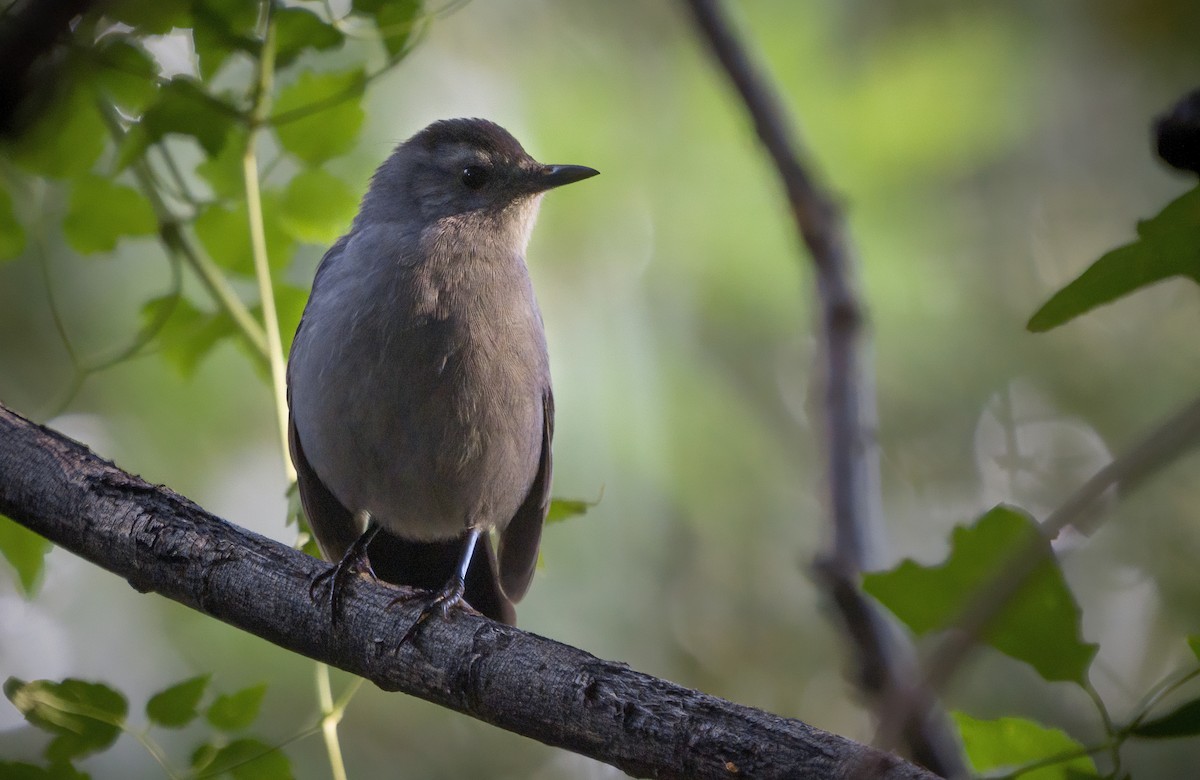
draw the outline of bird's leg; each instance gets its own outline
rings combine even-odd
[[[326,580],[330,581],[329,594],[329,601],[333,623],[337,624],[341,619],[343,593],[351,577],[366,572],[372,579],[376,578],[368,557],[367,549],[381,528],[367,515],[366,529],[350,546],[339,562],[314,577],[310,585],[310,597],[315,601],[319,600],[317,591]]]
[[[465,579],[478,541],[483,532],[482,528],[473,526],[468,529],[455,572],[445,585],[423,609],[417,619],[408,629],[397,645],[397,649],[409,640],[432,613],[437,612],[444,618],[452,608],[462,602],[465,589]],[[399,602],[402,598],[393,599],[392,605]]]

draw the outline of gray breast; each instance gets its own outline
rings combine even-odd
[[[520,256],[448,258],[446,263],[407,264],[402,262],[362,264],[353,262],[355,252],[380,250],[378,241],[351,242],[338,266],[324,270],[306,312],[292,357],[292,401],[299,435],[312,467],[334,494],[350,511],[368,510],[381,525],[406,538],[429,540],[456,537],[466,525],[504,526],[519,507],[535,475],[542,441],[542,396],[549,383],[542,321]]]

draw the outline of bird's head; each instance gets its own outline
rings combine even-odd
[[[511,134],[495,123],[480,119],[454,119],[435,122],[404,142],[376,172],[363,210],[369,219],[388,221],[420,220],[423,226],[434,226],[444,221],[508,228],[527,237],[542,192],[596,175],[597,170],[577,165],[545,165],[534,160]]]

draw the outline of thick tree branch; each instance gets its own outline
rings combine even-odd
[[[528,737],[609,763],[634,776],[665,778],[933,778],[929,773],[900,759],[802,723],[705,695],[597,658],[581,650],[459,610],[446,620],[430,620],[411,642],[396,650],[396,641],[421,610],[419,603],[388,608],[397,590],[361,579],[347,593],[343,623],[333,628],[328,607],[309,598],[309,582],[326,564],[284,545],[230,525],[166,488],[153,486],[99,458],[82,445],[0,406],[0,512],[82,557],[127,579],[137,591],[159,593],[288,649],[362,676],[386,690],[408,693]]]
[[[876,416],[873,376],[864,331],[865,314],[856,289],[855,259],[844,230],[842,216],[835,202],[814,180],[789,129],[782,101],[756,66],[716,0],[686,0],[699,31],[737,91],[786,192],[799,237],[808,250],[816,271],[825,385],[825,440],[833,545],[818,567],[857,651],[860,685],[883,703],[884,712],[904,711],[910,715],[901,729],[912,756],[944,776],[966,775],[956,742],[932,695],[912,681],[917,677],[910,647],[859,589],[860,572],[878,565],[876,549],[882,544],[883,528],[875,438]]]

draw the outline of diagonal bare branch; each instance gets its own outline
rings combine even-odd
[[[0,406],[0,512],[74,553],[128,580],[137,591],[158,593],[288,649],[364,677],[384,689],[408,693],[525,736],[600,760],[640,778],[792,778],[869,777],[890,780],[930,780],[933,775],[896,757],[804,724],[690,690],[593,656],[581,650],[462,611],[426,625],[412,641],[396,649],[400,634],[420,613],[421,600],[389,610],[397,589],[363,580],[354,583],[346,597],[341,624],[331,625],[330,610],[309,598],[309,582],[326,564],[283,545],[229,524],[168,489],[151,485],[92,454],[86,447],[50,429],[39,426]]]
[[[795,225],[815,269],[821,323],[828,497],[833,531],[832,549],[817,565],[857,651],[860,685],[877,698],[884,713],[893,711],[898,700],[910,715],[902,730],[909,750],[916,759],[946,777],[966,774],[958,747],[932,695],[910,682],[916,678],[912,649],[864,595],[858,585],[860,572],[879,564],[877,549],[882,546],[883,527],[875,435],[876,419],[873,376],[865,334],[865,313],[857,291],[856,262],[837,203],[815,181],[790,130],[784,105],[764,74],[758,70],[717,0],[686,0],[698,30],[734,86],[777,173],[789,202]]]

